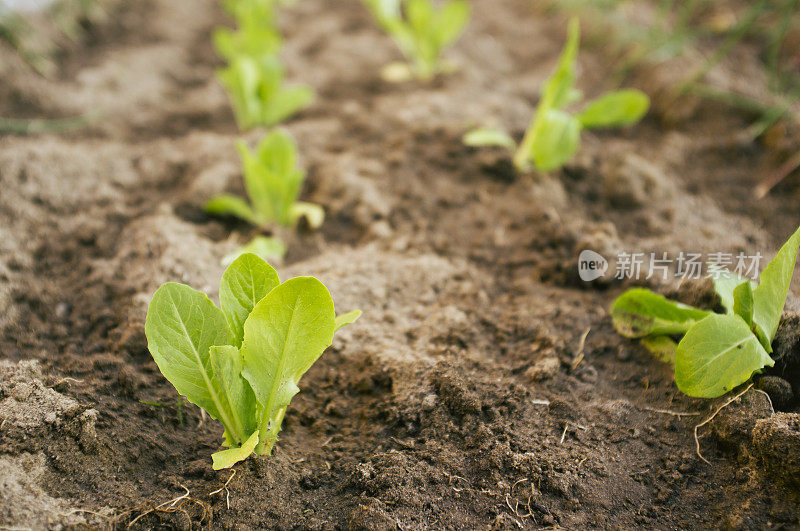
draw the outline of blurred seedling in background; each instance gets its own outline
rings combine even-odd
[[[274,224],[286,227],[295,227],[303,217],[311,228],[318,228],[324,220],[324,209],[319,205],[297,201],[307,174],[298,167],[297,149],[293,139],[286,132],[274,131],[264,136],[253,153],[242,140],[237,145],[242,159],[244,183],[249,202],[237,196],[226,194],[213,198],[206,204],[205,209],[209,214],[236,217],[262,229],[267,229]]]
[[[519,145],[504,131],[492,129],[477,129],[465,134],[463,141],[468,146],[500,146],[514,152],[514,164],[520,172],[528,171],[532,165],[541,172],[561,168],[578,151],[582,129],[623,126],[636,123],[645,115],[649,107],[649,98],[641,91],[630,89],[609,92],[588,103],[581,111],[574,115],[563,109],[584,99],[582,93],[575,88],[576,64],[580,35],[579,19],[571,19],[568,39],[555,71],[545,83],[541,97],[532,121]]]
[[[218,71],[218,77],[228,91],[239,128],[245,130],[258,126],[270,127],[281,122],[304,108],[311,103],[314,97],[314,90],[304,85],[285,86],[285,70],[278,56],[268,56],[257,58],[241,55],[234,58],[227,67]]]
[[[282,44],[282,39],[277,26],[275,0],[229,0],[223,4],[226,9],[236,21],[236,29],[224,28],[219,28],[214,31],[213,38],[214,47],[218,54],[227,61],[231,62],[240,57],[250,57],[256,59],[275,56],[279,51]]]
[[[641,339],[643,345],[661,360],[675,363],[675,378],[678,388],[689,396],[705,398],[718,397],[745,383],[764,368],[774,366],[771,344],[775,336],[785,304],[800,246],[800,229],[798,229],[783,246],[762,273],[758,284],[719,267],[713,270],[714,286],[726,310],[724,315],[671,301],[646,289],[638,288],[629,290],[615,300],[610,310],[614,327],[622,336]],[[678,336],[684,336],[678,344],[673,339]]]
[[[463,32],[470,18],[471,6],[466,0],[449,0],[438,6],[433,0],[364,0],[365,4],[382,28],[391,36],[406,59],[407,63],[393,63],[385,67],[382,73],[385,80],[397,82],[406,81],[414,78],[427,81],[439,74],[449,72],[455,68],[443,59],[442,54],[444,50],[458,39]]]
[[[229,64],[217,72],[217,76],[227,90],[239,128],[245,130],[258,126],[270,127],[281,122],[310,104],[315,95],[311,88],[303,85],[285,86],[285,69],[278,54],[283,41],[277,27],[276,14],[278,2],[274,0],[229,0],[223,4],[236,21],[237,29],[219,28],[214,32],[213,39],[216,52]]]
[[[684,72],[671,86],[664,87],[658,106],[664,116],[673,121],[692,108],[683,98],[690,95],[736,108],[753,117],[751,126],[735,135],[741,142],[750,142],[760,137],[775,159],[786,161],[764,177],[754,192],[757,197],[763,197],[776,184],[800,166],[800,153],[797,149],[797,131],[800,125],[800,56],[796,53],[800,35],[800,0],[786,0],[743,2],[715,2],[711,0],[665,1],[650,9],[642,3],[602,0],[553,0],[552,6],[572,12],[580,12],[586,20],[593,21],[598,45],[618,56],[617,78],[621,80],[639,66],[654,67],[663,65],[668,78],[672,72]],[[752,50],[763,62],[765,75],[743,76],[737,81],[713,69],[738,49],[744,54],[745,64],[753,57]],[[779,121],[793,126],[789,132]]]
[[[286,409],[294,395],[300,391],[298,384],[303,375],[332,343],[335,331],[356,321],[362,312],[356,310],[340,316],[335,316],[333,300],[326,287],[314,277],[298,277],[281,283],[277,273],[268,263],[252,254],[244,254],[235,260],[223,274],[219,291],[220,307],[216,306],[205,294],[183,284],[167,283],[158,288],[148,308],[145,329],[149,350],[163,375],[179,393],[224,425],[223,446],[229,448],[213,454],[213,468],[217,470],[230,467],[252,454],[269,455],[277,441]]]
[[[16,50],[20,57],[42,76],[51,77],[56,74],[58,67],[56,60],[58,54],[69,44],[80,41],[86,37],[88,27],[106,22],[109,18],[110,5],[114,2],[107,0],[60,0],[53,2],[44,1],[35,3],[20,0],[9,2],[0,0],[0,39],[5,41]]]

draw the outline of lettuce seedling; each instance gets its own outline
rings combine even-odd
[[[241,42],[225,42],[228,37],[217,37],[223,42],[217,42],[218,49],[222,47],[225,53],[230,53],[225,47],[230,47],[230,52],[233,56],[228,66],[217,72],[218,78],[227,89],[239,128],[245,130],[258,126],[270,127],[284,120],[310,104],[314,97],[314,90],[304,85],[285,86],[285,71],[280,59],[275,55],[264,55],[260,57],[254,57],[247,55],[236,55],[239,47],[249,47],[251,43],[245,40]]]
[[[333,301],[326,287],[314,277],[299,277],[280,283],[276,270],[254,254],[244,254],[235,260],[222,275],[219,308],[205,294],[180,283],[166,283],[156,291],[148,307],[145,329],[149,349],[160,371],[179,393],[224,425],[223,446],[229,447],[212,455],[214,469],[228,468],[255,452],[259,455],[269,454],[277,440],[285,412],[292,398],[299,390],[298,385],[302,376],[331,344],[336,331],[359,318],[359,310],[335,317]]]
[[[471,6],[466,0],[450,0],[437,7],[432,0],[364,0],[365,4],[381,26],[393,39],[409,64],[391,64],[384,70],[385,78],[400,81],[414,77],[426,81],[448,70],[448,65],[442,58],[443,50],[456,41],[463,32],[470,18]]]
[[[244,184],[250,203],[236,196],[226,194],[215,197],[206,204],[205,209],[209,214],[234,216],[263,229],[273,223],[288,227],[295,226],[301,218],[305,218],[311,228],[318,228],[324,220],[324,211],[320,205],[297,201],[307,173],[297,167],[297,149],[293,140],[287,133],[280,131],[272,131],[261,140],[255,152],[251,152],[243,140],[237,143],[243,165]]]
[[[590,102],[577,114],[568,113],[564,108],[582,100],[582,93],[575,88],[576,64],[580,35],[579,20],[571,19],[569,26],[569,35],[555,71],[545,83],[541,97],[534,116],[519,146],[505,131],[481,128],[471,131],[464,136],[464,144],[471,146],[500,146],[514,152],[514,163],[519,171],[529,171],[531,164],[541,171],[551,171],[561,167],[579,150],[581,130],[605,127],[625,126],[638,122],[646,113],[649,107],[649,98],[641,91],[630,89],[609,92]]]
[[[718,397],[749,380],[765,367],[774,365],[771,343],[776,333],[791,281],[800,245],[800,229],[798,229],[783,246],[762,273],[758,284],[721,268],[714,268],[714,286],[726,310],[724,315],[674,302],[643,288],[629,290],[615,300],[611,307],[611,316],[615,329],[625,337],[641,339],[646,348],[664,360],[675,360],[675,379],[679,389],[689,396],[708,398]],[[682,339],[676,344],[672,337],[681,335]]]

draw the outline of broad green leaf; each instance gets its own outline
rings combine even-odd
[[[406,16],[409,24],[414,30],[417,35],[422,36],[430,34],[435,15],[433,3],[429,0],[406,0],[405,7]]]
[[[287,87],[275,93],[265,104],[262,124],[266,126],[271,126],[280,123],[309,105],[314,100],[315,94],[314,90],[310,87],[302,85]]]
[[[579,147],[581,127],[577,119],[565,112],[559,110],[551,109],[545,113],[542,119],[540,133],[536,135],[531,147],[531,158],[536,166],[541,171],[549,171],[559,168],[572,157]]]
[[[248,253],[240,256],[227,268],[222,277],[219,293],[221,308],[234,335],[234,346],[240,347],[244,336],[244,323],[256,304],[268,293],[280,283],[278,275],[274,268],[258,256]]]
[[[667,363],[674,363],[676,355],[677,343],[670,337],[666,335],[656,335],[654,336],[647,336],[641,339],[641,344],[646,348],[657,358],[661,361]]]
[[[223,194],[212,199],[205,204],[205,211],[209,214],[219,216],[233,216],[255,225],[258,225],[258,220],[255,213],[247,202],[240,198],[229,194]]]
[[[265,169],[273,173],[281,175],[285,175],[295,170],[298,163],[298,159],[296,143],[290,135],[284,131],[280,130],[276,130],[265,135],[259,143],[256,152],[258,159]]]
[[[441,7],[441,10],[438,16],[436,32],[437,44],[440,49],[455,41],[463,33],[471,14],[471,3],[461,0],[452,0]]]
[[[694,324],[712,313],[669,300],[664,297],[649,290],[641,288],[635,288],[625,292],[613,302],[611,309],[612,322],[616,330],[625,337],[638,338],[650,335],[669,335],[686,333]]]
[[[734,312],[734,290],[740,285],[747,280],[747,279],[719,266],[713,264],[709,264],[708,269],[712,276],[715,289],[721,300],[723,306],[729,314]],[[750,280],[751,287],[755,288],[756,283]]]
[[[228,345],[210,347],[210,355],[214,376],[220,387],[233,413],[239,420],[243,431],[239,434],[233,433],[226,433],[226,441],[235,444],[243,444],[246,436],[259,427],[256,416],[257,403],[253,392],[248,382],[242,377],[243,361],[241,353],[235,346]]]
[[[252,454],[259,440],[259,432],[255,431],[248,438],[241,447],[232,448],[212,454],[212,469],[219,470],[230,468],[235,464],[246,459],[250,455]]]
[[[335,318],[335,327],[334,332],[337,332],[344,327],[354,323],[362,314],[362,310],[354,310],[341,315],[340,315]]]
[[[791,281],[800,245],[800,229],[798,229],[781,248],[775,257],[767,266],[761,274],[759,284],[753,291],[754,309],[754,322],[760,326],[769,341],[773,340],[778,327]]]
[[[489,146],[497,146],[504,147],[513,151],[516,147],[516,143],[510,135],[503,131],[495,129],[486,129],[480,128],[471,131],[464,135],[463,139],[463,143],[468,146],[476,147]]]
[[[315,229],[319,228],[324,221],[325,212],[322,206],[306,202],[294,202],[290,208],[290,224],[295,225],[301,218],[305,218],[310,228]]]
[[[577,117],[584,128],[608,127],[629,125],[638,122],[646,113],[649,108],[649,98],[643,92],[633,89],[628,89],[607,93],[589,103]]]
[[[243,254],[248,253],[254,254],[267,261],[279,261],[283,259],[287,251],[286,244],[277,237],[258,236],[236,251],[225,256],[221,262],[223,266],[228,266],[237,258]]]
[[[678,346],[675,364],[675,377],[679,390],[690,396],[704,398],[713,398],[723,395],[750,379],[754,373],[766,366],[774,366],[773,361],[742,318],[734,314],[712,314],[700,321],[688,331]]]
[[[745,281],[736,288],[734,290],[734,313],[742,318],[750,328],[753,324],[754,305],[753,300],[753,290],[749,281]]]
[[[299,390],[297,382],[332,342],[335,325],[333,302],[327,289],[319,280],[309,277],[298,277],[285,282],[268,293],[256,306],[245,322],[242,350],[244,361],[243,375],[250,383],[262,408],[262,416],[260,422],[260,442],[255,451],[260,454],[266,452],[266,439],[270,433],[276,433],[278,428],[276,420]]]
[[[156,291],[148,308],[145,329],[149,349],[161,372],[180,394],[209,413],[212,417],[222,422],[229,433],[238,435],[243,433],[243,426],[232,412],[223,390],[214,376],[209,350],[211,346],[232,345],[233,338],[223,313],[206,295],[185,285],[176,283],[166,283]]]

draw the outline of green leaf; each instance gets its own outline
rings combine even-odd
[[[310,87],[302,85],[287,87],[274,94],[272,98],[266,102],[262,119],[262,125],[267,126],[278,124],[306,107],[314,100],[315,94],[314,90]]]
[[[569,100],[574,89],[575,79],[575,69],[580,40],[580,26],[578,18],[572,18],[569,23],[567,41],[560,57],[555,71],[545,83],[541,101],[537,114],[553,109],[561,109]]]
[[[293,225],[297,223],[300,219],[305,218],[310,228],[315,229],[319,228],[324,221],[325,215],[326,214],[322,206],[306,202],[296,202],[290,206],[290,223]]]
[[[354,310],[341,315],[340,315],[335,318],[335,327],[334,332],[337,332],[344,327],[354,323],[362,314],[362,310]]]
[[[256,306],[245,322],[242,350],[244,361],[243,375],[250,383],[262,408],[259,443],[255,451],[259,454],[268,453],[276,439],[283,413],[293,396],[299,391],[298,382],[302,376],[332,342],[335,326],[333,302],[328,291],[322,283],[312,277],[298,277],[285,282],[268,293]]]
[[[733,304],[734,313],[742,318],[746,322],[749,327],[753,326],[754,305],[753,298],[753,290],[749,281],[745,281],[736,288],[734,290],[734,306]]]
[[[240,256],[227,268],[222,277],[219,296],[222,310],[234,335],[234,346],[240,347],[244,336],[244,323],[257,303],[281,282],[274,268],[258,256],[248,253]]]
[[[219,28],[215,30],[212,36],[214,47],[219,56],[230,62],[239,57],[246,56],[256,58],[275,54],[279,51],[281,43],[281,36],[275,28],[258,24],[249,23],[236,31],[226,28]]]
[[[584,128],[608,127],[629,125],[638,122],[646,113],[649,108],[649,98],[643,92],[633,89],[628,89],[607,93],[589,103],[579,115],[578,119]]]
[[[572,18],[569,23],[568,36],[557,66],[554,72],[544,84],[542,95],[533,118],[514,157],[514,163],[519,171],[529,170],[531,160],[541,172],[558,168],[572,156],[578,148],[581,126],[579,120],[560,111],[563,106],[574,102],[577,92],[575,88],[575,68],[580,38],[580,26],[578,18]]]
[[[551,109],[545,113],[542,119],[540,133],[536,135],[531,147],[531,158],[539,171],[549,171],[559,168],[572,157],[579,147],[581,126],[577,119],[563,111]]]
[[[767,353],[747,324],[740,316],[732,314],[712,314],[700,321],[688,331],[678,346],[675,365],[675,377],[679,390],[690,396],[704,398],[713,398],[723,395],[750,379],[754,373],[766,366],[773,366],[774,362]]]
[[[668,299],[647,289],[635,288],[625,292],[613,302],[611,309],[611,316],[614,327],[621,335],[631,338],[638,338],[650,335],[670,335],[686,333],[694,324],[712,313],[708,311],[697,309]]]
[[[240,198],[229,194],[224,194],[211,199],[205,206],[205,211],[209,214],[217,216],[233,216],[255,225],[259,224],[255,213],[247,202]]]
[[[754,310],[754,322],[760,326],[770,343],[773,340],[778,327],[791,281],[800,245],[800,227],[782,247],[774,258],[761,273],[759,285],[753,290]]]
[[[438,17],[436,30],[437,44],[440,49],[455,41],[463,33],[471,14],[471,3],[460,0],[453,0],[443,5]]]
[[[232,448],[212,454],[212,469],[219,470],[230,468],[235,464],[246,459],[250,455],[252,454],[258,442],[259,431],[255,431],[248,438],[241,447]]]
[[[246,253],[252,253],[267,261],[277,261],[282,260],[287,251],[286,244],[277,237],[257,236],[248,243],[234,252],[227,255],[222,259],[221,263],[225,266],[229,265],[238,257]]]
[[[274,207],[270,198],[269,177],[260,157],[250,151],[245,142],[241,140],[236,143],[242,161],[244,182],[246,191],[256,213],[255,216],[259,220],[259,224],[267,223],[275,219]],[[265,142],[270,137],[265,137],[261,142]]]
[[[214,345],[232,345],[233,338],[223,313],[206,295],[182,284],[166,283],[158,289],[148,307],[145,329],[149,349],[159,369],[168,381],[191,402],[204,409],[214,418],[222,422],[227,432],[241,441],[244,433],[240,420],[233,414],[224,392],[214,375],[209,350]]]
[[[269,172],[281,175],[287,175],[296,169],[298,162],[298,154],[296,144],[291,136],[286,132],[282,130],[274,130],[263,137],[256,150],[256,156],[260,164]]]
[[[242,434],[232,436],[229,432],[225,438],[236,444],[243,444],[245,436],[258,428],[256,413],[256,401],[255,396],[248,382],[242,377],[243,359],[239,349],[231,345],[212,346],[209,351],[214,377],[233,413],[239,420],[243,430]]]
[[[259,123],[262,112],[262,102],[259,96],[259,88],[262,83],[263,71],[258,61],[250,57],[240,56],[229,63],[228,67],[217,72],[217,77],[227,90],[234,112],[237,123],[240,129],[245,130],[252,128]]]
[[[463,143],[468,146],[476,147],[491,146],[497,146],[504,147],[512,151],[516,148],[516,143],[510,135],[503,131],[494,129],[486,129],[480,128],[471,131],[464,135],[463,139]]]
[[[409,24],[414,30],[417,35],[422,36],[429,34],[434,20],[435,12],[433,4],[430,0],[407,0],[405,6],[406,16]]]
[[[715,289],[721,300],[723,306],[729,314],[734,312],[734,290],[742,283],[749,280],[715,264],[709,264],[708,269],[712,277]],[[755,288],[756,283],[750,280],[751,287]]]
[[[666,335],[657,335],[655,336],[647,336],[641,339],[641,344],[646,348],[657,358],[661,361],[667,363],[674,363],[676,355],[677,345],[673,339]]]

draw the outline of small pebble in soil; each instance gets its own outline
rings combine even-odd
[[[527,378],[534,382],[538,382],[546,380],[556,375],[560,369],[561,363],[557,357],[546,357],[539,360],[525,372]]]

